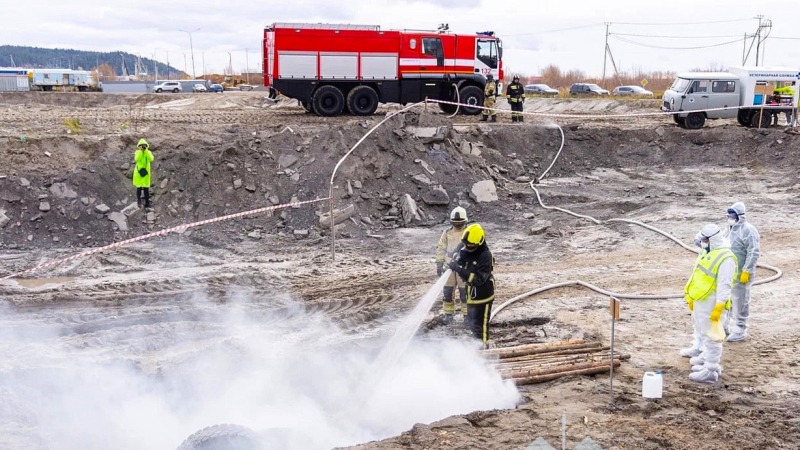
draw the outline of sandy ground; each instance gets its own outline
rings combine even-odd
[[[282,414],[292,416],[292,407],[325,415],[338,410],[325,405],[351,401],[328,392],[348,392],[360,360],[371,360],[434,281],[433,251],[444,221],[422,226],[351,231],[337,239],[337,260],[330,261],[330,237],[321,232],[301,241],[279,230],[254,241],[230,236],[251,229],[246,218],[241,226],[159,238],[74,261],[29,277],[0,283],[3,313],[0,317],[0,448],[39,448],[143,448],[141,441],[174,448],[193,431],[215,423],[239,423],[266,435],[286,434],[271,427],[277,416],[260,412],[264,383],[287,391]],[[623,301],[622,318],[616,325],[616,349],[632,356],[616,373],[612,399],[607,375],[571,378],[518,388],[518,402],[498,380],[471,366],[462,370],[475,380],[451,381],[456,393],[431,373],[459,378],[458,371],[426,370],[409,362],[392,383],[381,385],[391,426],[363,427],[346,437],[328,434],[337,422],[306,414],[301,421],[331,439],[327,448],[343,441],[360,449],[524,448],[540,435],[558,448],[562,413],[567,417],[567,449],[589,436],[606,449],[800,449],[800,351],[797,307],[800,237],[795,216],[800,180],[794,169],[800,141],[780,131],[756,132],[716,147],[708,155],[670,154],[671,144],[659,144],[658,164],[652,163],[653,144],[643,141],[638,131],[659,128],[677,140],[691,135],[700,154],[723,133],[741,133],[727,122],[688,136],[661,118],[588,122],[565,128],[568,140],[562,163],[540,187],[544,203],[605,219],[622,216],[652,224],[687,242],[705,222],[722,223],[724,211],[734,200],[743,200],[762,237],[762,261],[784,270],[781,280],[753,288],[750,340],[724,345],[722,382],[712,387],[688,381],[689,364],[677,351],[690,342],[690,319],[683,300]],[[621,293],[680,293],[695,256],[661,236],[633,225],[597,225],[540,207],[526,184],[506,183],[500,204],[467,207],[484,226],[496,258],[497,304],[551,282],[581,279]],[[130,134],[118,124],[135,124],[136,129],[190,135],[204,133],[203,125],[252,125],[267,119],[273,133],[287,125],[319,132],[314,126],[354,128],[353,137],[365,131],[354,118],[324,119],[300,113],[289,101],[274,109],[252,92],[222,96],[144,96],[109,105],[79,99],[55,105],[6,100],[0,113],[7,142],[21,134],[40,140],[63,132],[64,113],[82,117],[85,138]],[[508,307],[494,318],[494,346],[578,338],[611,341],[607,297],[570,287],[548,292]],[[78,252],[82,246],[37,245],[40,222],[22,221],[0,254],[4,274]],[[425,355],[466,339],[463,332],[428,324],[415,339]],[[641,398],[642,374],[660,369],[665,379],[664,398],[655,401]],[[452,407],[422,411],[403,399],[417,399],[420,392]],[[10,176],[43,177],[49,166],[10,166]],[[592,105],[599,111],[644,110],[646,105]],[[249,367],[255,360],[291,367],[278,372]],[[562,112],[566,106],[541,100],[527,107]],[[554,134],[539,161],[548,163],[559,144]],[[500,133],[495,146],[504,153],[519,152],[511,136],[500,146]],[[527,229],[544,219],[552,223],[545,233],[533,235]],[[303,409],[309,398],[324,398],[319,409]],[[297,377],[316,397],[281,378]],[[447,363],[459,350],[433,358]],[[192,216],[174,216],[172,225],[188,221]],[[297,358],[324,354],[337,359]],[[28,233],[38,236],[31,245],[24,242]],[[600,141],[608,156],[592,149]]]

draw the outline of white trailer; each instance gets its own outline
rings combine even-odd
[[[28,91],[30,90],[29,77],[29,73],[27,69],[17,68],[0,68],[0,92],[11,92]]]
[[[36,88],[46,91],[52,91],[54,87],[74,87],[81,92],[89,90],[95,87],[95,81],[89,71],[65,69],[32,69],[33,75],[31,85]]]
[[[727,72],[695,72],[679,73],[674,83],[663,95],[662,111],[674,112],[673,117],[676,123],[690,129],[701,129],[707,119],[734,118],[743,126],[765,128],[778,123],[780,114],[785,114],[789,125],[796,126],[800,75],[800,70],[776,67],[730,67]],[[786,94],[784,90],[789,90],[792,94]]]

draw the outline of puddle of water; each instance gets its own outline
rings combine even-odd
[[[37,288],[49,285],[56,285],[61,284],[75,280],[75,277],[55,277],[53,278],[43,278],[21,279],[15,279],[15,280],[19,286],[30,289]]]

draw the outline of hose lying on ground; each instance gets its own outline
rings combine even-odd
[[[574,286],[584,287],[604,295],[621,299],[646,300],[684,298],[684,293],[664,294],[627,294],[610,291],[580,280],[573,280],[547,285],[519,295],[508,300],[495,308],[491,315],[492,319],[507,307],[521,300],[546,291],[558,288]],[[684,243],[672,235],[657,228],[639,221],[619,218],[615,218],[602,221],[590,216],[579,214],[563,208],[544,205],[539,192],[534,186],[535,180],[528,183],[536,195],[538,202],[542,208],[559,211],[598,224],[617,222],[633,224],[640,226],[660,234],[675,242],[687,250],[696,253],[696,249]],[[779,268],[766,264],[760,263],[756,266],[775,272],[772,276],[754,281],[754,285],[768,283],[779,279],[783,273]],[[565,136],[562,128],[556,124],[561,134],[561,145],[549,167],[540,175],[539,179],[543,179],[559,157],[565,144]]]

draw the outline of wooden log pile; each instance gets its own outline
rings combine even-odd
[[[571,375],[585,375],[609,372],[612,362],[616,368],[621,364],[621,361],[631,359],[629,354],[619,354],[615,352],[613,362],[611,361],[610,348],[596,342],[587,343],[582,340],[570,340],[557,342],[538,344],[529,344],[512,347],[489,349],[482,352],[483,356],[490,360],[494,368],[503,378],[512,380],[518,385],[540,383]]]

